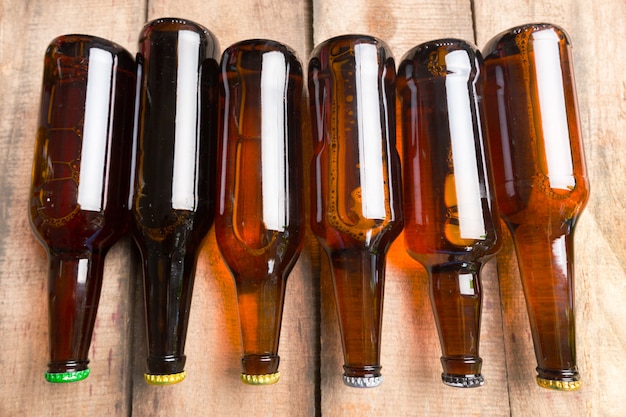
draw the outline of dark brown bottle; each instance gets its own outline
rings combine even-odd
[[[193,22],[180,19],[164,18],[147,23],[140,36],[138,62],[140,71],[138,141],[135,188],[133,205],[134,237],[140,251],[143,264],[148,346],[147,372],[144,377],[149,384],[164,385],[180,382],[185,376],[184,368],[185,360],[184,350],[197,256],[203,239],[209,230],[214,216],[215,169],[217,136],[218,65],[217,59],[219,47],[216,40],[208,30]]]
[[[130,183],[135,83],[135,64],[131,55],[121,47],[107,40],[85,35],[65,35],[52,40],[45,54],[42,90],[30,194],[30,222],[33,230],[47,251],[49,261],[48,288],[50,360],[45,378],[51,382],[68,382],[81,380],[89,376],[88,353],[94,326],[102,283],[105,254],[124,233],[128,224],[128,199]]]
[[[344,349],[344,384],[355,387],[375,387],[382,383],[380,356],[381,329],[386,255],[388,248],[402,230],[401,183],[400,163],[395,140],[395,65],[389,49],[383,42],[373,37],[361,35],[347,35],[327,40],[316,47],[311,55],[308,72],[310,105],[313,129],[314,153],[311,169],[312,228],[329,258]]]
[[[476,387],[483,384],[479,348],[482,299],[480,271],[485,262],[499,250],[499,222],[486,143],[483,137],[483,110],[480,100],[483,65],[482,56],[475,46],[459,39],[442,39],[418,45],[405,55],[398,69],[397,87],[400,100],[403,143],[405,241],[408,253],[426,268],[430,281],[430,296],[443,354],[441,360],[443,367],[442,379],[445,384],[457,387]]]
[[[563,29],[549,24],[531,24],[510,29],[493,38],[484,48],[486,73],[485,101],[497,196],[501,215],[511,232],[515,244],[538,364],[537,382],[543,387],[564,390],[577,390],[581,384],[576,362],[575,336],[573,235],[576,222],[588,199],[589,190],[586,173],[575,89],[570,41]]]
[[[257,39],[235,43],[223,52],[221,63],[220,133],[218,164],[218,196],[215,229],[218,247],[236,283],[243,352],[241,381],[248,384],[260,385],[276,383],[280,375],[278,350],[286,282],[301,250],[304,232],[301,112],[303,89],[302,66],[291,49],[274,41]]]

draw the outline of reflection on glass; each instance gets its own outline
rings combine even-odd
[[[186,376],[184,369],[186,358],[184,352],[197,259],[202,241],[212,225],[214,210],[214,194],[217,135],[217,41],[207,29],[193,22],[180,19],[165,18],[152,21],[145,25],[140,35],[138,60],[140,77],[135,185],[133,202],[134,238],[141,254],[145,297],[148,352],[146,382],[157,385],[166,385],[181,382]]]
[[[493,38],[485,47],[486,59],[485,105],[496,187],[500,212],[511,232],[515,244],[537,360],[537,381],[542,387],[564,390],[574,390],[582,386],[576,362],[576,343],[575,330],[573,234],[578,217],[584,208],[589,194],[572,69],[570,41],[563,30],[550,24],[531,24],[510,29]]]
[[[301,250],[304,233],[302,152],[301,133],[302,68],[293,51],[286,46],[270,40],[250,40],[236,43],[225,50],[221,59],[220,134],[218,173],[218,207],[215,225],[217,243],[224,260],[233,276],[236,286],[243,352],[241,380],[246,384],[259,385],[274,384],[280,378],[278,350],[284,298],[287,280]]]
[[[402,229],[402,211],[400,201],[400,170],[399,159],[395,146],[395,64],[388,48],[382,41],[369,36],[348,35],[328,40],[316,47],[309,62],[309,92],[315,152],[312,164],[311,198],[312,202],[312,229],[329,257],[344,351],[344,384],[353,387],[376,387],[382,383],[380,356],[385,261],[387,250]]]
[[[480,273],[482,267],[499,249],[499,224],[483,133],[482,120],[483,110],[479,100],[483,63],[478,49],[462,40],[442,39],[417,46],[407,53],[400,64],[397,85],[401,103],[403,135],[404,202],[406,216],[405,241],[409,254],[423,265],[429,274],[430,296],[442,350],[442,381],[447,385],[464,388],[481,386],[484,381],[481,371],[482,364],[479,349],[482,297]]]
[[[135,63],[127,51],[107,40],[84,35],[66,35],[51,41],[45,56],[41,101],[30,196],[30,221],[33,230],[46,249],[49,262],[48,285],[49,333],[50,360],[45,378],[50,382],[68,382],[81,380],[89,376],[88,353],[95,321],[103,275],[105,256],[109,249],[124,233],[128,225],[128,203],[135,83]]]

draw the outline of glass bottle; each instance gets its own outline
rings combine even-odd
[[[197,257],[201,244],[213,221],[217,133],[218,67],[217,59],[219,47],[216,40],[208,30],[193,22],[175,18],[163,18],[148,23],[140,34],[138,61],[140,71],[138,141],[135,190],[132,210],[134,221],[133,234],[142,257],[145,297],[148,347],[146,382],[156,385],[174,384],[183,380],[185,360],[184,350]]]
[[[483,111],[480,100],[483,65],[482,56],[475,46],[459,39],[441,39],[416,46],[404,56],[398,70],[397,87],[400,100],[403,137],[405,240],[407,252],[425,267],[429,275],[430,296],[443,354],[441,360],[443,367],[442,380],[444,384],[456,387],[476,387],[483,384],[479,348],[482,299],[480,272],[482,267],[499,249],[499,224],[487,147],[483,134]]]
[[[311,55],[308,72],[310,105],[313,130],[314,152],[311,177],[312,229],[329,258],[344,352],[344,384],[354,387],[375,387],[382,383],[380,359],[381,329],[386,252],[402,229],[401,184],[400,163],[395,141],[395,65],[389,49],[382,41],[373,37],[361,35],[346,35],[327,40],[316,47]]]
[[[491,39],[484,49],[486,74],[485,102],[496,189],[500,213],[511,232],[515,244],[537,360],[537,381],[542,387],[563,390],[577,390],[581,383],[576,363],[574,297],[574,229],[579,215],[584,208],[589,195],[575,89],[570,40],[561,28],[548,24],[530,24],[508,30]]]
[[[278,349],[286,282],[301,250],[304,232],[302,155],[301,144],[301,103],[303,91],[302,66],[291,49],[274,41],[255,39],[236,43],[225,50],[221,59],[220,134],[218,165],[218,196],[215,229],[218,247],[236,283],[243,352],[241,381],[248,384],[261,385],[276,383],[280,377]]]
[[[49,338],[50,360],[45,378],[50,382],[68,382],[82,380],[89,375],[88,356],[100,295],[106,253],[127,229],[129,216],[128,199],[130,183],[135,83],[135,64],[131,55],[121,47],[107,40],[87,35],[65,35],[52,40],[45,54],[43,81],[29,205],[31,227],[47,251],[49,265],[48,276]]]

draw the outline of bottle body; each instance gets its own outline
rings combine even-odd
[[[206,29],[192,22],[169,18],[152,21],[145,26],[140,37],[139,68],[140,72],[137,155],[133,204],[133,235],[141,255],[143,268],[148,346],[147,372],[145,378],[148,383],[162,385],[180,382],[184,377],[184,350],[197,256],[203,239],[209,230],[213,220],[214,206],[215,161],[217,137],[217,41]]]
[[[302,67],[293,51],[284,45],[268,40],[251,40],[236,43],[225,50],[222,56],[220,79],[222,87],[220,97],[220,140],[218,162],[218,196],[215,226],[217,244],[224,260],[235,280],[240,320],[243,353],[241,381],[250,384],[272,384],[280,377],[278,350],[286,281],[301,251],[304,236],[303,187],[301,129],[301,104],[303,89]]]
[[[129,214],[128,200],[132,142],[135,78],[135,63],[127,51],[107,40],[85,35],[66,35],[54,39],[46,51],[39,120],[30,194],[30,222],[33,230],[47,251],[49,261],[48,284],[49,330],[51,360],[46,378],[49,382],[63,382],[84,379],[88,374],[88,353],[99,300],[105,254],[127,229]]]
[[[314,155],[311,167],[312,228],[329,258],[344,349],[344,381],[348,386],[362,387],[377,386],[382,382],[380,359],[380,341],[386,252],[402,229],[401,180],[399,157],[395,147],[395,64],[387,46],[376,38],[358,35],[348,35],[324,41],[313,51],[309,64],[309,94],[313,131]]]
[[[419,45],[407,53],[399,66],[397,83],[402,112],[404,189],[405,237],[406,248],[410,255],[424,266],[429,274],[431,302],[442,348],[443,383],[458,387],[475,387],[483,384],[479,349],[482,296],[480,278],[481,266],[499,250],[499,221],[486,142],[483,136],[483,110],[479,102],[483,64],[480,52],[472,45],[459,39],[443,39]]]
[[[533,24],[511,29],[493,38],[485,48],[486,83],[485,100],[488,115],[487,119],[498,201],[501,215],[511,232],[515,244],[538,364],[538,383],[544,387],[568,390],[580,388],[580,379],[576,363],[575,339],[573,234],[576,222],[586,203],[589,191],[580,130],[569,39],[562,29],[548,24]]]

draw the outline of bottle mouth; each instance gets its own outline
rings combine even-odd
[[[245,374],[243,373],[239,376],[242,382],[247,385],[270,385],[274,384],[279,381],[280,376],[280,372],[277,372],[269,374],[255,375]]]
[[[148,384],[153,385],[161,386],[168,385],[173,385],[182,382],[186,376],[186,371],[181,371],[183,372],[172,374],[147,374],[149,373],[144,374],[144,379]]]
[[[77,382],[85,379],[90,375],[90,370],[91,369],[87,368],[83,370],[63,372],[45,372],[45,378],[47,382],[54,383],[62,383]]]
[[[459,388],[473,388],[482,386],[484,383],[484,379],[482,374],[461,375],[457,375],[449,374],[442,373],[441,377],[444,384],[452,387]]]

